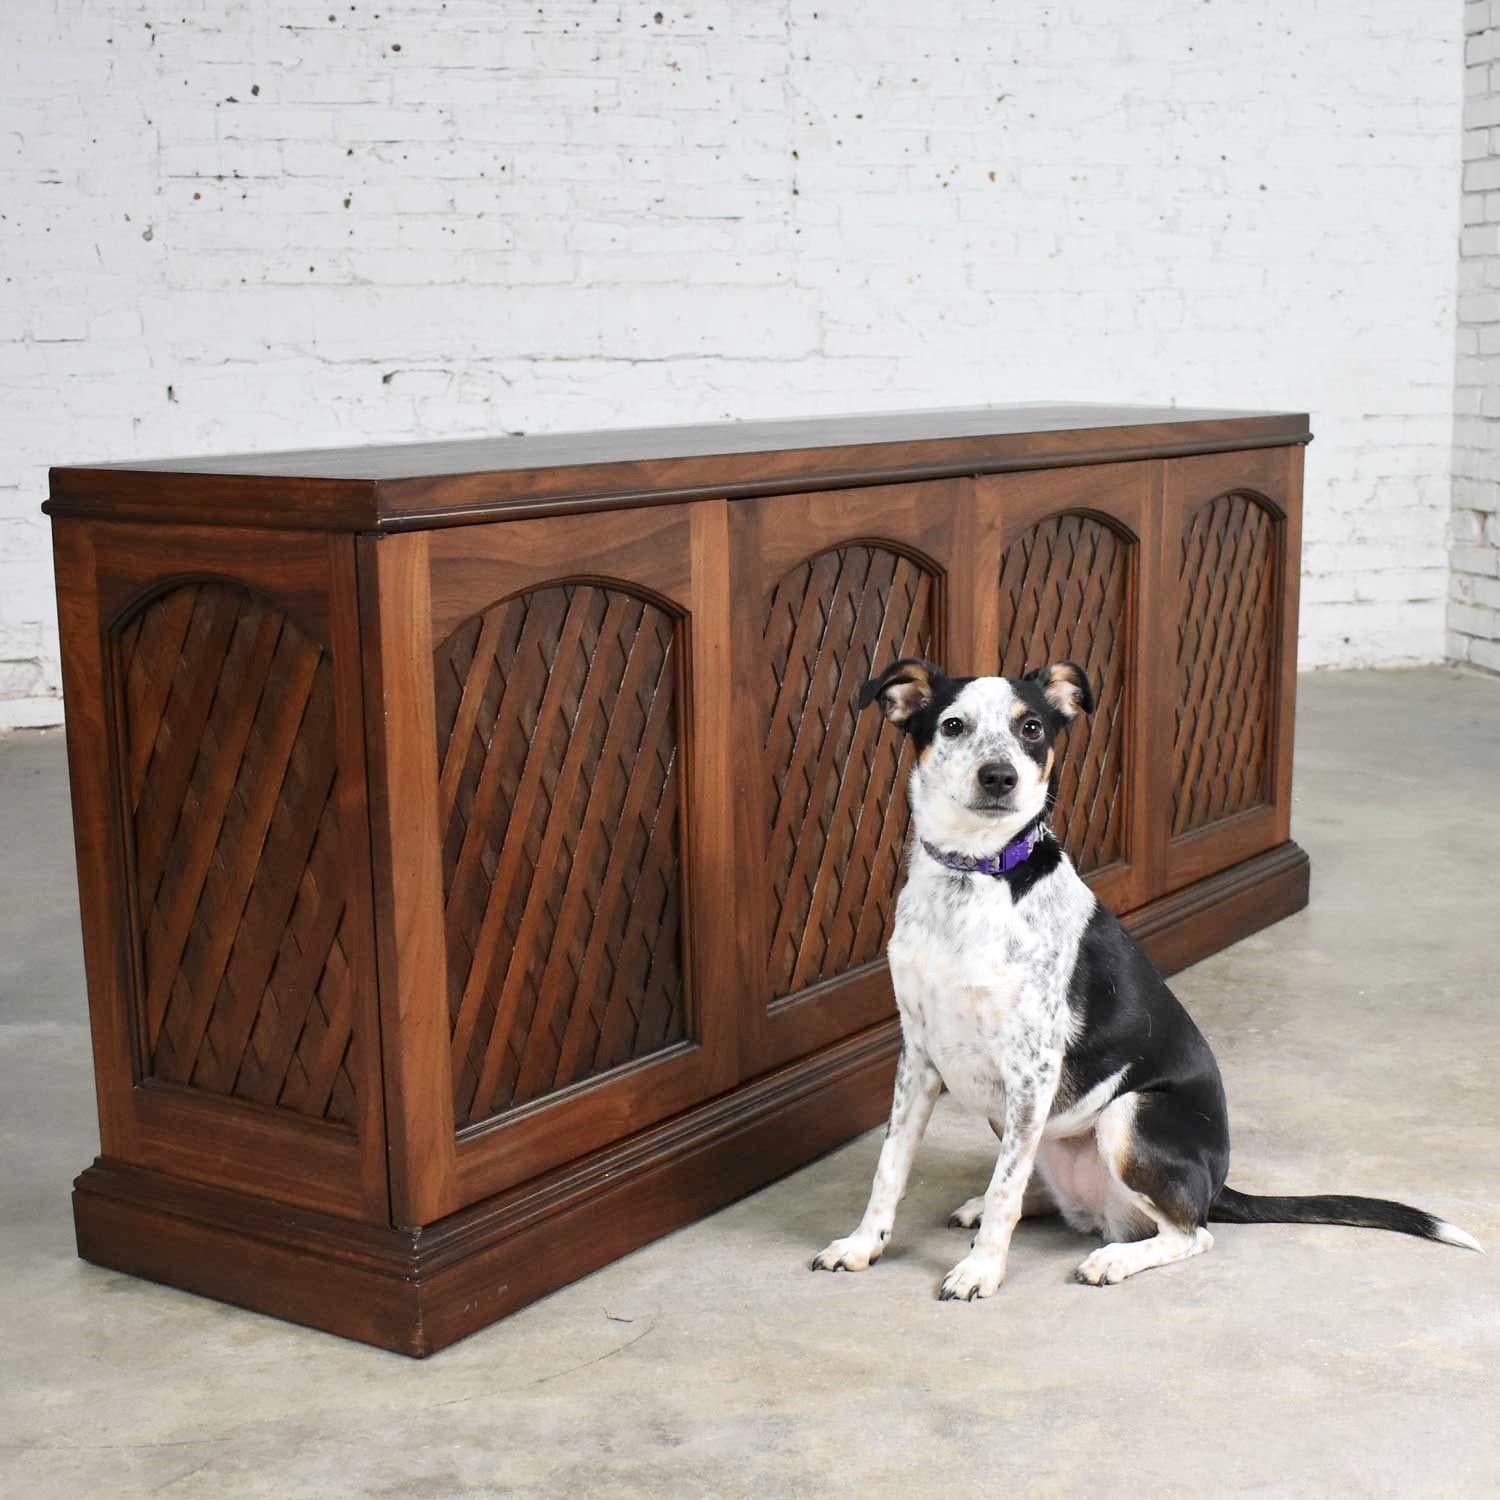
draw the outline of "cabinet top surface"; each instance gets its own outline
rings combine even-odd
[[[715,495],[742,496],[951,475],[1135,459],[1306,442],[1310,437],[1306,414],[1142,406],[1024,404],[470,439],[173,459],[52,469],[49,513],[63,515],[345,529],[392,530]]]

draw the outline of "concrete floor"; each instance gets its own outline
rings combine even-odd
[[[866,1275],[809,1275],[806,1258],[859,1218],[879,1132],[420,1364],[96,1269],[73,1258],[67,1185],[96,1147],[61,737],[47,733],[0,742],[0,1460],[0,1493],[37,1499],[140,1495],[309,1497],[898,1495],[980,1492],[1012,1496],[1472,1496],[1500,1494],[1500,1258],[1350,1228],[1218,1227],[1210,1255],[1098,1291],[1068,1279],[1090,1244],[1050,1220],[1020,1226],[1006,1287],[986,1304],[938,1304],[934,1286],[964,1248],[946,1213],[985,1181],[993,1150],[986,1128],[940,1109],[885,1261]],[[1433,1209],[1500,1249],[1500,983],[1495,970],[1500,918],[1500,681],[1436,670],[1313,676],[1301,684],[1295,832],[1314,860],[1312,909],[1179,976],[1177,987],[1215,1045],[1226,1075],[1236,1133],[1235,1183],[1246,1189],[1388,1193]]]

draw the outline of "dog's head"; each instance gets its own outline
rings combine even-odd
[[[912,779],[912,806],[919,836],[957,852],[980,854],[991,852],[1048,809],[1053,792],[1057,735],[1081,712],[1091,712],[1095,703],[1086,673],[1073,662],[1057,663],[1016,678],[954,678],[930,662],[904,658],[861,687],[858,700],[861,708],[876,702],[888,720],[913,738],[918,753]]]

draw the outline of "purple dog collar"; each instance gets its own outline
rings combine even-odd
[[[1023,835],[1009,844],[996,855],[978,857],[944,852],[925,840],[921,842],[928,855],[946,868],[965,873],[976,873],[998,878],[1012,871],[1029,858],[1041,837],[1041,829],[1034,826]]]

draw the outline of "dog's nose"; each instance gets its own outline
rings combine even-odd
[[[1007,795],[1014,789],[1017,783],[1017,774],[1012,764],[1008,761],[999,761],[982,764],[978,769],[976,775],[980,787],[988,795],[996,797]]]

